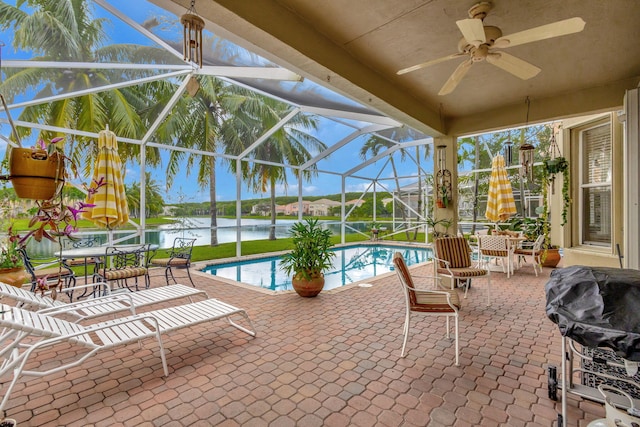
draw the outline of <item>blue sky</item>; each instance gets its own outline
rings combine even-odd
[[[209,200],[209,188],[199,188],[195,179],[197,170],[189,171],[183,165],[170,190],[166,192],[165,199],[168,203],[181,200],[196,202]],[[113,43],[153,44],[149,40],[128,25],[121,22],[99,6],[94,4],[95,17],[108,17],[113,23],[104,27]],[[362,161],[358,153],[365,138],[360,138],[319,163],[319,168],[339,172],[352,168]],[[339,193],[341,189],[341,178],[335,175],[321,174],[311,182],[303,182],[303,195],[315,196]],[[145,1],[109,0],[109,3],[118,9],[126,11],[128,17],[137,22],[143,22],[157,13],[157,7]],[[219,159],[217,167],[217,199],[223,201],[236,200],[236,191],[235,176],[228,171],[228,165]],[[323,118],[316,136],[330,146],[354,130],[347,126]],[[15,52],[11,44],[11,32],[0,33],[0,38],[6,46],[2,49],[2,57],[6,59],[25,59],[31,57],[29,53]],[[277,195],[298,195],[298,180],[289,173],[288,186],[279,184],[276,190]],[[165,188],[166,175],[164,170],[169,153],[162,149],[163,163],[162,167],[155,169],[148,169],[161,188]],[[380,173],[384,160],[360,173],[370,176],[392,177],[392,172],[389,165]],[[139,164],[128,163],[126,167],[125,183],[138,182],[140,178]],[[347,179],[346,190],[359,192],[368,186],[370,182],[357,179]],[[269,193],[262,194],[249,191],[243,183],[241,198],[269,197]],[[403,165],[398,156],[397,160],[400,175],[408,175],[407,169],[416,170],[414,165]],[[173,34],[181,35],[181,31],[176,33],[175,21],[170,19],[162,25]],[[1,125],[0,131],[7,136],[10,130],[9,125]],[[431,161],[423,163],[423,167],[428,171],[432,169]],[[14,119],[19,115],[19,111],[11,111]],[[6,144],[0,140],[0,149],[5,148]],[[386,184],[391,187],[396,185],[390,181]],[[412,180],[402,180],[403,185]]]

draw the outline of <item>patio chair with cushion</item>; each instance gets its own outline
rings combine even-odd
[[[36,290],[38,280],[46,279],[46,282],[50,285],[55,285],[60,280],[62,280],[65,288],[75,286],[76,280],[73,270],[56,260],[53,261],[49,259],[41,262],[36,261],[30,257],[24,248],[20,248],[19,251],[23,260],[26,271],[30,277],[31,289],[32,292]]]
[[[99,351],[130,343],[137,343],[146,338],[154,338],[158,344],[164,375],[169,376],[162,335],[174,330],[224,318],[234,327],[252,336],[257,335],[248,314],[243,310],[214,299],[208,299],[189,304],[152,311],[127,317],[84,326],[51,316],[26,310],[16,307],[0,304],[0,328],[4,328],[0,341],[0,377],[11,374],[12,378],[0,404],[0,413],[2,413],[18,380],[22,376],[41,377],[79,365]],[[41,360],[41,353],[49,351],[51,347],[57,347],[56,366],[37,371],[24,369],[31,359]],[[230,317],[235,315],[241,316],[248,325],[248,328],[235,323]],[[85,349],[84,354],[78,351]]]
[[[526,256],[531,256],[532,264],[536,278],[538,275],[538,268],[542,271],[541,265],[540,255],[543,243],[544,243],[544,235],[539,235],[534,242],[522,242],[520,247],[516,248],[514,252],[514,256],[517,257],[517,264],[519,269],[523,261],[526,263]]]
[[[135,315],[135,309],[158,303],[177,300],[183,298],[188,298],[189,302],[193,302],[195,297],[203,299],[208,298],[206,292],[182,285],[176,285],[169,287],[160,287],[114,295],[110,295],[110,291],[107,283],[101,283],[79,286],[73,290],[89,287],[97,287],[101,288],[99,293],[106,296],[70,303],[63,302],[59,299],[54,300],[49,296],[31,292],[27,290],[0,283],[0,296],[11,299],[17,302],[19,307],[30,310],[48,314],[54,314],[60,311],[71,318],[76,322],[108,315],[114,315],[124,311],[128,311]]]
[[[503,235],[478,235],[478,248],[480,261],[486,265],[493,260],[500,260],[503,270],[507,275],[508,279],[513,272],[512,259],[514,248],[511,244],[509,236]]]
[[[461,306],[459,297],[456,290],[448,289],[417,289],[414,283],[414,278],[431,279],[439,283],[438,278],[411,275],[401,253],[396,251],[393,258],[393,262],[402,287],[405,300],[405,320],[403,330],[404,337],[401,352],[401,357],[404,357],[409,334],[411,313],[421,313],[430,316],[444,316],[446,319],[446,337],[449,338],[450,334],[450,318],[454,318],[455,358],[455,366],[459,365],[459,331],[458,312]]]
[[[108,283],[113,291],[122,290],[134,290],[129,286],[128,279],[134,279],[136,292],[139,288],[138,283],[139,276],[144,279],[145,288],[149,288],[150,281],[148,276],[147,259],[150,244],[144,244],[134,249],[128,248],[124,250],[117,247],[106,247],[104,261],[98,267],[94,277],[94,282],[104,282]]]
[[[169,283],[169,274],[175,284],[177,282],[174,276],[173,269],[186,269],[187,275],[192,285],[195,286],[190,274],[191,257],[194,244],[197,239],[188,239],[179,237],[174,239],[173,247],[169,251],[168,258],[151,259],[150,266],[165,267],[165,277],[168,285]]]
[[[442,237],[436,239],[434,243],[434,268],[435,276],[439,277],[443,276],[451,279],[451,288],[465,286],[464,298],[466,298],[469,287],[473,278],[482,277],[486,277],[487,281],[487,305],[490,305],[490,273],[488,269],[472,266],[471,249],[465,238],[461,237]]]

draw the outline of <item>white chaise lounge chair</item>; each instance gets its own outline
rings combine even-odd
[[[169,375],[163,343],[161,335],[171,331],[204,322],[226,318],[231,325],[252,336],[256,335],[253,324],[245,311],[215,299],[207,299],[198,302],[172,307],[84,326],[51,316],[6,305],[0,303],[0,328],[4,328],[0,341],[0,379],[7,374],[12,375],[12,379],[0,403],[0,414],[2,414],[14,387],[21,376],[41,377],[79,365],[98,351],[129,343],[138,342],[145,338],[154,338],[158,343],[165,377]],[[41,371],[25,370],[27,361],[36,358],[41,351],[61,343],[70,343],[71,347],[63,346],[59,352],[61,366]],[[240,315],[248,325],[248,329],[232,321],[230,316]],[[77,354],[78,347],[87,349],[86,354]],[[64,357],[64,350],[73,352],[68,357]]]
[[[209,296],[204,291],[183,285],[172,285],[148,289],[136,292],[131,292],[109,295],[109,287],[103,283],[98,283],[87,286],[97,286],[103,289],[100,293],[107,293],[105,297],[94,298],[68,303],[35,293],[25,289],[19,288],[0,282],[0,296],[12,299],[19,303],[19,307],[35,311],[39,310],[46,314],[53,314],[61,312],[73,317],[76,323],[80,321],[125,311],[135,314],[135,309],[153,304],[184,298],[188,298],[191,303],[194,297],[205,299]],[[83,288],[81,286],[74,289]]]

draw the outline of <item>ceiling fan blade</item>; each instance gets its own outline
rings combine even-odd
[[[486,61],[524,80],[530,79],[538,74],[541,70],[541,69],[531,64],[516,57],[502,52],[496,53],[492,53],[487,54]]]
[[[469,43],[477,47],[481,44],[485,43],[486,39],[483,23],[482,19],[465,19],[456,21],[458,27],[463,35],[464,39]]]
[[[397,73],[399,75],[405,74],[419,69],[427,67],[459,57],[468,55],[465,53],[456,53],[450,55],[433,60],[429,61],[399,70]]]
[[[576,33],[584,30],[585,22],[579,17],[572,18],[518,32],[513,34],[500,37],[494,43],[493,47],[500,48],[512,47],[523,44],[560,36]]]
[[[442,87],[438,94],[438,95],[442,96],[451,93],[457,86],[463,78],[467,73],[473,63],[473,59],[469,59],[458,66],[449,78]]]

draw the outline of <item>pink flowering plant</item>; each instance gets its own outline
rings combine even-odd
[[[0,269],[11,269],[25,266],[24,265],[23,260],[18,250],[20,246],[19,242],[21,238],[13,232],[12,227],[9,227],[7,236],[0,246]]]

